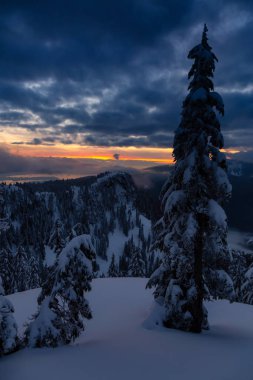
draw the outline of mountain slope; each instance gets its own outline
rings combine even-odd
[[[35,262],[39,272],[36,276],[42,279],[45,274],[43,262],[48,266],[52,265],[57,255],[70,239],[83,233],[90,234],[96,250],[98,266],[95,271],[97,276],[106,275],[113,255],[114,255],[117,272],[123,275],[127,275],[131,255],[136,249],[140,250],[146,266],[146,272],[154,270],[149,265],[148,252],[151,240],[151,223],[139,209],[137,199],[138,190],[130,174],[123,172],[107,172],[97,176],[65,181],[55,181],[43,183],[33,183],[19,184],[10,186],[0,185],[5,198],[5,211],[9,221],[10,228],[0,234],[0,259],[6,258],[10,272],[6,273],[6,269],[0,267],[0,272],[7,293],[22,290],[14,283],[8,283],[8,279],[15,276],[15,272],[17,252],[20,246],[24,247],[25,254]],[[35,286],[39,286],[38,282]]]

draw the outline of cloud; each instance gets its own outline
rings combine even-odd
[[[2,147],[0,147],[0,174],[2,174],[21,173],[23,169],[28,167],[28,160],[23,157],[18,157],[14,155],[10,154],[8,150]]]
[[[252,136],[245,138],[235,131],[250,130],[252,125],[252,90],[242,91],[249,88],[249,78],[253,77],[252,59],[253,7],[251,1],[231,0],[219,1],[195,0],[191,1],[139,0],[98,0],[90,1],[74,0],[71,4],[68,0],[45,1],[8,1],[2,0],[0,6],[0,49],[2,53],[0,63],[0,128],[11,134],[18,128],[25,133],[24,139],[12,138],[15,144],[27,143],[33,145],[74,144],[104,146],[145,146],[162,147],[171,146],[174,132],[179,122],[182,102],[187,92],[187,73],[192,63],[186,59],[189,49],[199,41],[204,20],[208,24],[210,42],[220,61],[217,65],[214,81],[224,99],[226,113],[222,123],[226,144],[236,144],[236,137],[240,138],[239,145],[252,146]]]

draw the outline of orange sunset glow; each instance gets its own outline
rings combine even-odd
[[[16,145],[8,144],[8,148],[11,153],[16,155],[28,157],[54,157],[61,158],[84,159],[109,160],[113,159],[113,154],[118,153],[121,161],[135,161],[154,162],[168,164],[173,163],[172,153],[173,149],[171,148],[160,148],[138,147],[110,147],[82,146],[74,144],[70,145],[66,145],[60,144],[52,146],[40,145],[41,146],[33,145]]]
[[[83,146],[72,144],[71,146],[60,144],[52,146],[39,146],[27,145],[9,145],[9,151],[13,154],[25,157],[51,157],[60,158],[83,159],[90,159],[106,161],[110,160],[114,160],[113,155],[117,152],[120,161],[140,162],[146,163],[169,164],[173,164],[173,159],[172,155],[173,149],[172,147],[168,148],[134,147],[109,147]],[[238,154],[243,150],[238,149],[229,148],[221,150],[229,156]]]

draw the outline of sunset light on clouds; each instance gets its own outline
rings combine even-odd
[[[253,87],[249,80],[252,76],[252,51],[249,39],[253,31],[252,9],[247,1],[225,2],[217,8],[217,1],[210,2],[203,0],[203,7],[199,7],[198,1],[169,2],[113,1],[108,4],[100,0],[92,2],[77,1],[75,8],[68,2],[35,2],[0,2],[2,28],[0,39],[1,56],[0,63],[0,153],[5,159],[5,164],[0,162],[0,172],[2,177],[17,173],[30,174],[33,158],[38,162],[44,158],[72,159],[72,172],[80,174],[78,160],[83,160],[82,176],[90,173],[90,162],[96,162],[94,172],[105,169],[104,165],[132,168],[144,168],[149,166],[173,163],[172,146],[174,132],[180,120],[182,101],[187,92],[187,75],[190,65],[186,53],[199,37],[205,20],[210,30],[210,40],[220,58],[215,71],[215,88],[222,95],[225,105],[225,116],[221,121],[227,157],[252,162],[253,158],[252,103]],[[59,175],[49,166],[43,166],[41,161],[33,171]],[[20,157],[31,164],[19,168]],[[234,47],[240,45],[240,54],[235,54]]]

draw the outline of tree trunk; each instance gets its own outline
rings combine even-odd
[[[198,333],[202,332],[203,314],[203,237],[204,231],[205,215],[201,214],[198,214],[197,219],[199,227],[199,232],[198,230],[197,238],[195,243],[194,262],[194,276],[197,294],[195,302],[194,301],[193,312],[194,322],[192,331]]]

